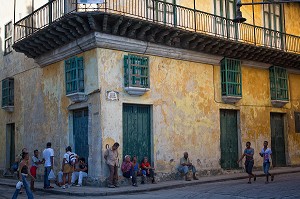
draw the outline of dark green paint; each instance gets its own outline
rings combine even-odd
[[[83,109],[81,110],[77,110],[73,112],[73,133],[74,145],[75,153],[81,157],[84,157],[87,163],[89,155],[88,135],[88,111],[87,109]]]
[[[284,115],[279,113],[271,113],[271,140],[272,160],[272,164],[276,166],[286,166],[285,146],[284,131]]]
[[[145,155],[149,158],[149,162],[151,162],[151,141],[150,118],[150,106],[146,105],[142,105],[124,104],[123,107],[123,154],[132,156],[137,155],[139,163]]]
[[[237,111],[233,110],[220,110],[220,125],[221,133],[220,137],[221,157],[221,167],[224,169],[229,169],[238,168],[237,160],[238,158],[238,138],[237,117]]]

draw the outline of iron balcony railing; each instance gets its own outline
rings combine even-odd
[[[15,43],[50,25],[52,23],[61,19],[67,15],[74,12],[84,12],[97,11],[117,14],[139,18],[148,21],[195,32],[235,41],[282,50],[287,52],[300,53],[300,37],[245,23],[233,23],[232,20],[201,11],[157,0],[99,0],[100,3],[96,4],[84,4],[77,0],[52,0],[29,15],[15,23]]]

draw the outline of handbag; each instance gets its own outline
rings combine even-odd
[[[56,177],[52,169],[51,170],[48,176],[48,180],[55,180],[56,178]]]

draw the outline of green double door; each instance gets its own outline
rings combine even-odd
[[[272,113],[270,114],[271,120],[271,140],[272,160],[272,164],[276,166],[286,166],[285,144],[284,133],[284,114],[276,113]]]
[[[73,149],[78,156],[79,154],[79,157],[84,157],[87,163],[88,161],[89,154],[88,135],[88,109],[82,109],[78,110],[75,110],[73,113],[73,127],[74,149]]]
[[[139,163],[146,155],[149,159],[149,162],[151,162],[151,125],[150,127],[151,121],[150,106],[146,105],[124,104],[123,107],[123,154],[126,155],[137,156]]]
[[[224,169],[230,169],[237,168],[240,166],[237,164],[238,156],[238,134],[237,115],[237,111],[233,110],[220,110],[220,128],[221,132],[220,136],[221,158],[221,167]]]

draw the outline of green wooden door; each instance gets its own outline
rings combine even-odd
[[[11,168],[11,167],[15,160],[15,124],[13,123],[11,124],[7,124],[6,127],[6,168]]]
[[[284,131],[284,115],[279,113],[271,113],[271,143],[272,157],[272,161],[273,165],[278,166],[286,166],[285,146]]]
[[[139,163],[145,155],[149,158],[149,162],[151,162],[151,143],[150,120],[150,106],[144,105],[123,104],[123,154],[126,155],[137,156]]]
[[[221,157],[221,167],[225,169],[238,168],[237,160],[238,158],[238,138],[237,117],[237,111],[231,110],[221,110],[220,113],[220,127],[221,133],[220,137]]]
[[[74,145],[74,149],[75,153],[81,157],[84,157],[87,163],[89,155],[88,135],[88,110],[86,109],[80,109],[82,110],[78,110],[74,111],[73,116],[73,131]]]

